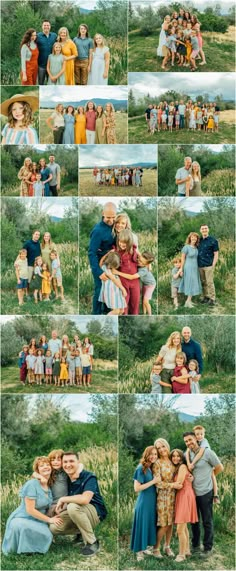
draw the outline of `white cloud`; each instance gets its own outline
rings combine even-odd
[[[79,162],[80,167],[92,168],[94,166],[106,166],[118,164],[123,164],[123,165],[140,162],[146,162],[157,163],[157,150],[156,145],[114,145],[110,146],[106,145],[89,145],[89,149],[87,145],[80,145]]]

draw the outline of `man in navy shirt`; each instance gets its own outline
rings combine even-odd
[[[37,45],[39,50],[38,65],[38,81],[39,85],[44,85],[45,79],[48,79],[48,75],[46,70],[48,58],[52,52],[52,48],[57,39],[57,34],[54,32],[50,32],[51,26],[50,22],[48,20],[44,20],[42,24],[42,32],[37,33]]]
[[[209,227],[205,224],[201,226],[200,231],[202,236],[199,243],[198,248],[198,264],[201,282],[202,284],[204,297],[201,303],[207,303],[208,305],[215,306],[215,298],[214,273],[214,269],[218,260],[218,256],[219,248],[218,241],[214,237],[209,235]]]
[[[32,279],[34,267],[34,264],[35,258],[41,255],[41,249],[39,241],[40,237],[40,233],[37,229],[33,234],[31,239],[26,241],[23,245],[22,247],[27,251],[28,271],[28,282],[30,283]]]
[[[116,215],[116,207],[113,203],[109,202],[104,205],[102,216],[102,220],[94,226],[90,235],[90,240],[88,254],[90,265],[94,280],[93,312],[96,315],[102,314],[102,303],[98,301],[101,288],[101,280],[106,282],[108,278],[99,265],[99,262],[104,255],[110,250],[115,243],[115,238],[112,231]]]
[[[79,461],[78,455],[74,452],[68,451],[63,454],[62,459],[62,466],[69,478],[68,491],[68,496],[61,497],[57,502],[56,511],[60,516],[62,522],[51,524],[50,528],[53,534],[81,534],[85,545],[81,550],[81,554],[85,556],[91,556],[96,554],[99,549],[99,543],[94,534],[94,529],[96,525],[106,517],[107,513],[106,507],[103,499],[100,493],[97,477],[93,473],[83,469]],[[66,503],[66,510],[63,508]]]
[[[151,104],[149,104],[148,107],[145,112],[145,118],[147,123],[148,131],[149,133],[150,129],[150,115],[152,108],[153,110],[153,105]]]
[[[203,362],[201,345],[191,337],[192,332],[191,331],[190,327],[186,326],[182,329],[182,334],[183,340],[181,344],[182,348],[182,351],[186,354],[187,360],[187,364],[188,364],[190,360],[194,359],[198,362],[199,368],[199,373],[197,378],[196,376],[196,381],[200,380],[203,368]]]

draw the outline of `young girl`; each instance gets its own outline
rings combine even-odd
[[[60,353],[58,352],[54,353],[53,366],[52,372],[55,385],[56,387],[56,385],[60,386]]]
[[[91,68],[90,72],[88,76],[88,85],[107,85],[108,81],[109,64],[110,60],[110,54],[108,46],[105,46],[105,42],[103,36],[100,34],[96,34],[94,37],[94,48],[92,51],[92,59]]]
[[[120,231],[117,237],[116,247],[112,247],[116,250],[120,257],[120,270],[122,273],[132,275],[137,274],[138,268],[137,246],[134,243],[134,239],[133,235],[131,231],[127,229]],[[125,314],[138,315],[139,313],[140,291],[140,286],[138,277],[131,280],[121,277],[121,282],[126,291],[126,300],[127,306],[124,311]]]
[[[195,130],[196,128],[196,113],[194,105],[192,105],[191,109],[190,114],[189,129],[191,130]]]
[[[203,115],[202,120],[203,118],[203,128],[206,133],[207,131],[208,118],[207,109],[205,109]]]
[[[50,452],[48,456],[51,466],[53,470],[51,475],[53,484],[50,486],[53,498],[53,502],[47,512],[48,517],[52,517],[56,514],[55,509],[58,501],[60,497],[68,495],[68,477],[62,468],[62,457],[65,452],[61,449],[57,449]],[[32,477],[39,480],[43,484],[43,477],[37,472],[33,472]]]
[[[174,370],[174,374],[171,379],[172,383],[172,387],[173,393],[178,394],[190,394],[190,387],[188,371],[186,367],[185,368],[186,361],[186,357],[185,353],[181,352],[178,352],[176,356],[176,361],[175,359],[176,365]]]
[[[199,374],[199,366],[198,362],[194,359],[191,359],[188,364],[189,375],[190,389],[190,390],[192,394],[196,394],[200,393],[200,387],[199,382],[195,380],[196,378]]]
[[[80,355],[80,351],[81,350],[77,349],[75,351],[75,380],[77,385],[82,385],[82,367]]]
[[[31,283],[31,287],[33,288],[34,293],[34,297],[35,303],[38,303],[38,293],[39,295],[39,300],[42,301],[42,277],[43,279],[42,269],[43,261],[41,256],[37,256],[35,260],[34,265],[34,273],[33,278]]]
[[[35,363],[34,372],[36,380],[36,383],[41,385],[42,384],[42,380],[44,376],[44,363],[45,359],[43,356],[43,351],[40,349],[37,350],[37,351]]]
[[[167,114],[165,108],[162,112],[161,118],[162,122],[163,130],[166,130],[167,128]]]
[[[100,266],[109,278],[109,280],[105,281],[101,281],[101,289],[99,297],[99,301],[105,304],[112,311],[109,311],[108,315],[122,315],[127,305],[125,300],[126,294],[126,289],[122,284],[120,279],[117,275],[112,273],[112,270],[117,270],[120,265],[120,256],[116,252],[112,251],[102,258],[100,262]]]
[[[132,275],[118,271],[118,275],[128,280],[133,280],[139,278],[142,285],[142,297],[143,313],[145,314],[152,315],[152,309],[150,303],[151,298],[153,293],[156,286],[156,281],[153,275],[150,270],[151,264],[154,260],[153,254],[147,251],[146,251],[141,254],[139,253],[137,258],[138,260],[138,272]]]
[[[46,384],[52,384],[52,371],[53,359],[51,350],[47,349],[49,350],[46,350],[45,359],[45,376]]]
[[[49,297],[51,293],[51,277],[48,265],[47,263],[43,263],[42,268],[42,293],[44,301],[49,301]]]
[[[173,130],[173,122],[174,116],[173,112],[170,112],[168,116],[168,128],[171,133]]]
[[[55,42],[52,49],[52,53],[49,55],[47,65],[47,72],[49,77],[48,80],[48,85],[65,85],[65,74],[66,62],[64,57],[62,53],[62,47],[59,42]]]
[[[59,297],[58,293],[58,289],[59,287],[61,300],[64,301],[64,289],[62,283],[62,276],[60,266],[60,264],[58,260],[58,256],[56,251],[54,250],[53,249],[50,255],[50,258],[52,262],[52,276],[56,299],[60,298]]]
[[[24,296],[27,295],[28,279],[28,267],[27,254],[27,250],[23,249],[21,249],[17,258],[14,263],[17,281],[17,286],[16,284],[19,305],[22,305],[24,302]]]
[[[177,48],[176,44],[176,40],[175,27],[171,26],[173,27],[170,26],[167,32],[166,44],[171,54],[171,65],[174,66],[174,62],[176,54]],[[167,62],[166,61],[166,57],[163,62],[163,66],[165,66]]]
[[[157,501],[156,490],[157,479],[153,474],[153,468],[157,458],[157,449],[153,446],[148,446],[144,451],[139,464],[135,471],[133,479],[134,481],[134,491],[139,494],[135,507],[132,529],[130,549],[136,553],[138,563],[144,559],[144,552],[148,546],[154,546],[156,543],[156,524],[157,520],[156,513],[156,505]]]
[[[75,374],[76,366],[75,357],[75,353],[73,352],[72,351],[70,355],[67,359],[69,370],[69,376],[70,386],[76,385],[75,384]]]
[[[175,129],[178,130],[179,130],[180,119],[180,115],[178,110],[176,110],[175,115]]]
[[[211,131],[213,134],[214,130],[214,116],[212,112],[209,112],[208,115],[207,132]]]
[[[85,345],[82,350],[81,358],[82,370],[82,375],[83,385],[86,386],[90,386],[91,380],[91,360],[90,356],[87,352]]]
[[[58,385],[59,387],[61,382],[61,386],[67,385],[68,379],[69,379],[68,368],[68,364],[66,358],[67,357],[62,357],[60,363],[60,375],[58,383]],[[64,382],[65,380],[65,384]]]
[[[27,378],[27,365],[26,358],[28,354],[28,345],[24,345],[22,348],[22,351],[20,351],[18,359],[18,365],[20,369],[20,382],[24,385]]]
[[[35,357],[34,352],[33,348],[29,348],[28,353],[27,357],[26,355],[27,372],[27,376],[29,385],[32,385],[35,381],[34,366],[35,368],[36,356]]]
[[[3,102],[0,108],[0,113],[8,117],[8,121],[2,131],[2,144],[13,144],[17,145],[22,144],[29,145],[38,144],[38,136],[36,131],[33,127],[33,112],[38,110],[39,105],[38,100],[38,96],[33,93],[29,94],[29,92],[22,95],[16,95]]]

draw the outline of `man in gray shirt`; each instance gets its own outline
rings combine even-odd
[[[55,158],[54,154],[49,156],[49,161],[48,165],[47,165],[50,171],[50,174],[52,174],[52,178],[50,181],[49,186],[50,192],[52,196],[58,196],[58,192],[60,189],[60,177],[61,169],[59,164],[55,162]]]
[[[207,558],[212,554],[213,540],[213,513],[212,509],[213,503],[213,492],[212,471],[214,468],[214,473],[216,477],[223,470],[223,466],[215,453],[211,449],[207,448],[204,451],[203,456],[195,463],[193,474],[194,478],[193,482],[193,486],[196,496],[196,500],[199,522],[192,524],[192,546],[193,552],[199,553],[201,557]],[[187,447],[190,451],[190,461],[192,462],[200,449],[194,432],[185,432],[183,435],[184,441]],[[204,532],[204,540],[203,538],[204,551],[200,554],[200,517],[201,515]]]
[[[74,67],[75,83],[77,85],[87,85],[88,79],[88,73],[90,72],[92,63],[93,41],[89,36],[88,26],[85,24],[81,24],[78,30],[78,34],[73,40],[76,46],[78,53],[78,58],[77,56],[74,63]]]
[[[192,181],[191,172],[190,174],[191,169],[192,161],[191,157],[185,157],[184,162],[184,167],[179,168],[177,171],[175,179],[178,187],[178,196],[189,196],[189,192],[191,185]]]

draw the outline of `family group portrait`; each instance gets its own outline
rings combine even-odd
[[[98,315],[133,315],[157,313],[157,293],[156,289],[157,271],[156,199],[132,198],[122,199],[111,197],[107,199],[98,197],[94,199],[80,199],[79,241],[80,245],[80,277],[79,300],[80,313]]]
[[[2,351],[1,356],[2,392],[15,393],[64,393],[117,393],[117,343],[118,325],[116,317],[88,317],[71,315],[59,317],[51,315],[46,317],[34,316],[2,316],[1,320],[2,332]]]
[[[189,1],[185,2],[175,2],[168,0],[164,3],[157,0],[141,2],[140,0],[131,0],[129,8],[129,33],[128,37],[129,53],[129,71],[177,72],[182,71],[215,72],[234,71],[235,67],[235,6],[233,1],[223,0],[215,2],[200,0],[196,2]],[[144,48],[146,55],[145,66],[142,56]]]
[[[109,394],[109,410],[106,396],[90,397],[86,395],[60,396],[35,396],[30,399],[26,396],[14,395],[5,395],[2,400],[2,419],[4,416],[4,429],[2,433],[2,447],[5,459],[2,474],[2,568],[6,570],[10,567],[17,569],[22,567],[30,571],[36,569],[62,569],[72,567],[83,570],[85,565],[90,569],[116,569],[117,557],[117,430],[116,397]],[[104,417],[109,421],[109,430],[104,423]],[[56,429],[55,418],[60,426],[60,431]]]
[[[6,86],[1,88],[1,103],[0,107],[1,127],[1,145],[34,145],[39,143],[39,88],[23,87],[19,88],[15,86],[11,87]]]
[[[129,73],[129,143],[144,143],[173,144],[177,143],[202,144],[223,144],[234,143],[235,123],[234,82],[233,73],[193,74],[191,75],[184,73],[166,75],[146,72],[148,73]]]
[[[130,400],[121,394],[119,406],[121,437],[119,459],[119,532],[120,538],[119,569],[173,569],[187,569],[191,571],[202,569],[232,569],[234,556],[234,502],[232,493],[233,487],[234,440],[229,423],[234,423],[234,411],[235,399],[234,395],[221,395],[217,394],[207,397],[190,399],[184,395],[171,398],[149,395],[144,399],[135,395]]]
[[[200,197],[205,196],[233,196],[235,192],[235,154],[234,145],[187,145],[158,145],[158,159],[159,163],[158,174],[158,196]]]
[[[234,261],[235,201],[233,197],[199,198],[174,198],[165,197],[158,199],[158,314],[169,314],[174,312],[192,314],[214,313],[220,315],[234,313],[235,288],[233,277],[235,265]],[[166,234],[170,239],[166,241]]]
[[[40,143],[69,144],[87,144],[91,145],[98,144],[118,144],[127,142],[127,86],[116,86],[108,87],[96,86],[96,89],[89,87],[78,88],[74,86],[67,87],[61,86],[56,87],[51,86],[40,88]]]
[[[196,395],[200,393],[234,393],[234,341],[235,337],[233,316],[213,316],[203,317],[188,315],[186,316],[163,316],[144,318],[130,317],[129,320],[119,319],[119,391],[123,393],[152,393],[161,395],[166,394],[192,394]]]
[[[15,198],[3,197],[2,202],[2,254],[1,258],[2,274],[2,288],[1,293],[2,313],[6,315],[13,314],[31,314],[35,315],[52,313],[56,314],[75,313],[78,309],[78,199],[72,197],[62,198]]]
[[[80,172],[80,196],[157,196],[157,150],[155,145],[150,145],[147,147],[143,145],[120,145],[112,147],[89,147],[81,145],[79,162]]]
[[[20,85],[119,85],[127,82],[127,3],[122,0],[110,0],[106,2],[100,0],[88,2],[84,1],[61,0],[57,1],[43,0],[36,2],[30,0],[10,1],[3,0],[1,9],[2,21],[2,50],[5,55],[2,62],[1,84]],[[12,40],[12,50],[8,50],[7,38]]]
[[[2,148],[1,159],[2,170],[1,174],[2,186],[1,190],[2,196],[25,197],[35,197],[35,198],[64,196],[78,196],[78,147],[71,145],[57,146],[59,145],[28,145],[16,146],[6,145]]]

